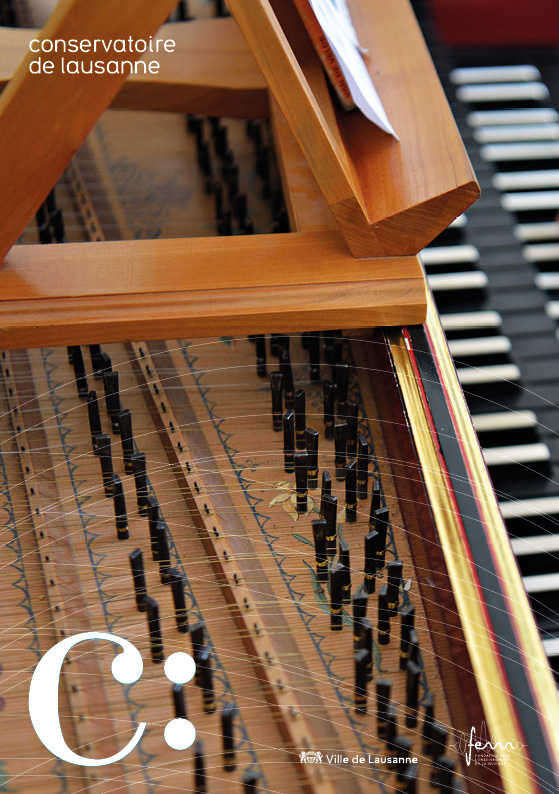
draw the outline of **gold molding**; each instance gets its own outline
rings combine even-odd
[[[484,709],[490,735],[497,741],[520,741],[523,734],[511,696],[502,686],[503,675],[500,662],[494,648],[494,633],[478,596],[479,587],[474,566],[468,556],[466,544],[427,417],[424,402],[403,335],[392,333],[390,337],[391,349],[431,505],[433,511],[461,622]],[[447,392],[456,432],[463,442],[466,460],[474,479],[472,484],[479,502],[489,540],[495,551],[497,565],[511,608],[510,612],[516,631],[519,648],[531,661],[527,672],[538,708],[547,724],[551,751],[559,759],[559,702],[551,673],[498,507],[490,480],[431,295],[426,326],[434,348],[442,380]],[[521,750],[512,750],[506,759],[499,759],[499,767],[505,791],[509,794],[527,794],[541,791],[531,769],[531,763]]]

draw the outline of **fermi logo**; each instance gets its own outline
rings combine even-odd
[[[66,656],[70,650],[80,643],[90,640],[104,640],[120,646],[123,651],[112,661],[111,670],[114,678],[122,684],[133,684],[139,680],[143,672],[143,662],[141,654],[132,643],[116,635],[97,632],[86,632],[64,639],[51,648],[40,660],[32,677],[29,693],[29,712],[34,729],[40,741],[53,755],[72,764],[87,767],[98,767],[118,762],[127,756],[139,743],[147,724],[143,722],[139,724],[133,737],[125,747],[113,756],[99,759],[91,759],[78,755],[67,746],[62,733],[58,709],[58,696],[60,673]],[[190,721],[182,718],[171,720],[166,726],[164,736],[166,743],[174,749],[183,750],[191,746],[196,738],[196,730]],[[164,669],[166,677],[175,684],[185,684],[194,677],[196,666],[191,656],[185,653],[177,652],[167,658]]]

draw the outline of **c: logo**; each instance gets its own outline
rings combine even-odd
[[[32,723],[38,738],[49,751],[59,758],[75,765],[90,767],[107,765],[121,760],[133,750],[141,739],[147,723],[140,723],[133,737],[125,747],[113,756],[100,759],[91,759],[78,755],[67,746],[61,730],[58,708],[58,696],[60,672],[67,653],[76,645],[87,640],[106,640],[120,646],[124,651],[117,655],[111,665],[112,673],[116,680],[123,684],[132,684],[141,677],[143,670],[143,661],[140,653],[132,643],[115,635],[96,632],[85,632],[66,639],[58,643],[46,653],[38,664],[33,675],[29,692],[29,710]]]

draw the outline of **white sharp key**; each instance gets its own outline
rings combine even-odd
[[[551,301],[546,304],[546,312],[548,316],[552,319],[559,320],[559,301]]]
[[[483,145],[480,149],[480,153],[483,159],[487,162],[505,162],[520,161],[543,160],[559,158],[559,142],[543,142],[541,143],[513,143],[491,144]]]
[[[447,343],[452,356],[459,359],[464,357],[486,355],[506,354],[511,351],[512,346],[510,340],[505,336],[491,336],[468,339],[456,340],[452,340]]]
[[[504,172],[495,174],[492,178],[492,184],[495,189],[503,191],[520,190],[535,190],[559,188],[559,169],[552,169],[548,170],[511,172]]]
[[[555,222],[541,222],[543,223],[519,224],[514,227],[514,234],[517,239],[522,242],[532,242],[559,239],[559,223]]]
[[[521,83],[464,85],[456,89],[456,95],[458,100],[465,103],[531,101],[541,101],[549,99],[549,90],[542,82],[523,82]]]
[[[539,289],[546,290],[559,290],[559,272],[548,272],[536,275],[535,280],[536,284]]]
[[[526,108],[524,109],[510,109],[479,111],[470,112],[467,116],[467,122],[470,127],[474,128],[493,125],[519,125],[544,124],[559,121],[559,111],[549,108]]]
[[[433,291],[438,293],[443,292],[465,290],[484,289],[488,283],[488,278],[486,274],[480,271],[475,271],[471,272],[428,275],[428,281],[430,286]]]
[[[464,386],[470,386],[488,384],[504,384],[508,382],[516,382],[520,379],[521,373],[517,365],[511,364],[502,364],[483,367],[479,367],[457,368],[457,373],[460,383]]]
[[[457,228],[464,228],[467,224],[467,218],[465,214],[462,214],[456,218],[450,225],[448,228],[456,229]]]
[[[550,262],[559,259],[559,243],[545,243],[547,244],[528,245],[523,247],[523,254],[526,260],[533,263],[546,262]]]
[[[523,583],[528,594],[535,594],[549,592],[556,592],[559,588],[559,574],[553,573],[545,574],[523,577]]]
[[[551,454],[548,446],[541,442],[531,444],[516,445],[488,448],[482,450],[486,464],[490,467],[508,466],[512,464],[517,465],[525,465],[550,461]]]
[[[550,190],[548,191],[537,191],[522,193],[507,193],[501,196],[500,201],[501,205],[506,211],[513,212],[531,211],[556,210],[559,208],[559,190]]]
[[[499,502],[499,507],[504,520],[519,518],[524,518],[528,519],[551,515],[557,515],[559,518],[559,496],[553,496],[549,497],[540,497],[524,499],[525,500]],[[557,525],[559,533],[559,519]]]
[[[492,329],[500,328],[502,324],[502,319],[499,313],[494,311],[481,311],[479,312],[470,312],[441,315],[441,322],[444,330],[448,332],[451,331],[464,331],[483,328]]]
[[[554,141],[559,139],[559,124],[549,124],[545,125],[518,125],[483,127],[477,128],[474,132],[474,139],[480,144],[506,142],[541,141]]]
[[[559,638],[553,637],[549,637],[547,638],[543,638],[542,642],[545,652],[548,657],[554,657],[559,655]]]
[[[423,249],[420,253],[420,258],[425,266],[434,266],[436,265],[477,263],[479,260],[479,251],[474,245],[455,245],[453,246],[437,246],[430,248]]]
[[[477,433],[503,431],[510,431],[533,428],[538,425],[536,414],[530,410],[522,411],[508,411],[474,415],[472,418],[473,426]]]
[[[512,65],[508,66],[471,67],[463,68],[456,68],[452,70],[449,75],[450,81],[455,85],[459,85],[483,83],[522,82],[535,81],[541,79],[541,75],[537,67],[533,65]]]
[[[545,553],[552,554],[559,553],[559,535],[553,534],[548,535],[527,537],[528,538],[515,538],[511,539],[511,544],[514,552],[517,557],[522,557],[540,553]]]

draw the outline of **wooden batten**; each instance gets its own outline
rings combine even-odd
[[[265,118],[269,114],[268,92],[265,80],[233,18],[193,19],[189,24],[169,23],[162,26],[157,34],[159,38],[172,39],[177,43],[174,53],[160,53],[156,56],[161,68],[159,74],[133,74],[128,77],[110,104],[111,108],[184,113],[241,118]],[[0,28],[0,90],[4,89],[28,51],[29,43],[41,33],[38,29]]]
[[[182,337],[199,337],[280,331],[328,330],[334,320],[342,327],[423,323],[425,317],[426,297],[424,276],[418,257],[388,258],[373,261],[353,258],[348,252],[341,233],[334,231],[295,234],[86,243],[45,246],[14,246],[0,270],[0,346],[9,348]]]
[[[0,261],[15,242],[68,164],[101,114],[110,104],[124,82],[125,74],[87,75],[60,74],[61,53],[50,53],[49,57],[57,66],[57,74],[31,74],[28,66],[37,56],[29,50],[0,98],[0,193],[3,197],[2,227],[0,231]],[[118,5],[118,14],[112,2],[96,2],[94,14],[90,0],[60,0],[40,36],[44,39],[122,38],[147,39],[153,35],[175,7],[175,0],[134,0]],[[97,53],[96,60],[132,60],[130,53],[104,53]]]
[[[289,42],[279,25],[268,0],[258,0],[248,11],[242,0],[232,0],[230,6],[310,167],[353,254],[359,256],[415,255],[479,197],[479,187],[435,70],[408,0],[353,0],[349,5],[362,44],[368,51],[365,60],[389,117],[400,138],[399,143],[376,127],[357,111],[347,112],[333,106],[329,91],[324,90],[324,77],[317,56],[302,45],[302,23],[293,16],[289,16]],[[295,40],[301,63],[295,62],[290,40]]]

